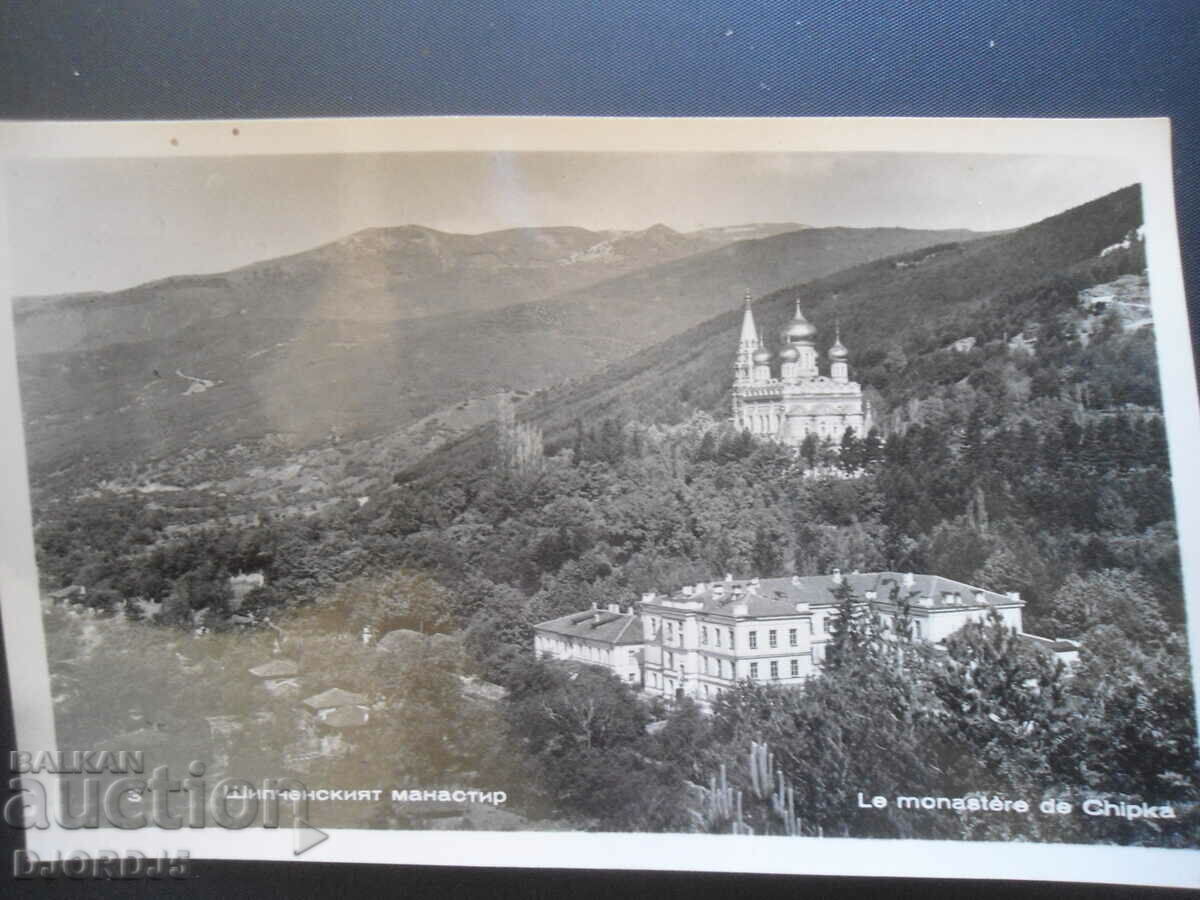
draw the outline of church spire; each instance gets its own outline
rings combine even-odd
[[[761,345],[755,324],[751,307],[751,293],[747,290],[744,297],[744,311],[735,364],[735,383],[748,383],[753,379],[754,369],[754,355]]]
[[[739,344],[739,348],[757,348],[760,343],[751,307],[751,293],[747,290],[744,296],[744,310]]]

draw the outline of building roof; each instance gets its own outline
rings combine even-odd
[[[414,652],[425,646],[427,642],[426,636],[417,631],[408,629],[398,629],[386,632],[376,643],[376,648],[391,651],[407,651]]]
[[[335,707],[361,705],[366,705],[368,699],[363,695],[354,693],[338,688],[332,688],[321,693],[305,699],[302,703],[317,710]]]
[[[605,610],[586,610],[534,625],[536,630],[571,637],[583,638],[617,645],[643,643],[643,631],[640,618],[632,613],[616,613]]]
[[[1050,638],[1022,632],[1020,638],[1035,646],[1051,651],[1057,654],[1079,652],[1081,645],[1079,641],[1062,638]]]
[[[289,659],[276,659],[249,669],[249,673],[259,678],[279,678],[295,676],[299,671],[298,664]]]
[[[735,616],[735,608],[745,604],[745,611],[737,613],[738,617],[763,617],[796,615],[798,603],[812,607],[828,607],[836,604],[833,575],[821,575],[707,582],[683,588],[670,594],[643,597],[643,603],[679,608],[710,614]],[[847,574],[843,577],[860,598],[888,602],[893,586],[899,586],[902,595],[911,594],[913,609],[972,608],[1021,605],[1020,598],[989,591],[936,575],[876,572]],[[911,586],[905,587],[906,579],[911,579]]]
[[[781,335],[784,343],[811,343],[818,330],[804,317],[800,307],[799,300],[796,300],[794,317],[784,328]]]
[[[321,716],[321,722],[328,726],[336,728],[343,728],[358,727],[366,724],[369,718],[369,712],[365,707],[356,705],[341,706],[326,713]]]

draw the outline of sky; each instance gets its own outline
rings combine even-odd
[[[1054,156],[845,153],[687,153],[596,153],[408,153],[310,156],[57,160],[11,163],[5,173],[13,288],[16,295],[115,290],[172,275],[211,273],[315,247],[368,227],[415,224],[452,232],[476,233],[509,227],[573,225],[594,229],[641,229],[660,222],[678,230],[759,222],[793,222],[813,226],[888,226],[1001,230],[1034,222],[1132,183],[1136,177],[1110,160]]]

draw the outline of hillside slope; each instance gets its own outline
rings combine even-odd
[[[835,320],[851,353],[852,373],[892,351],[914,351],[956,334],[954,324],[972,312],[1003,304],[1077,268],[1118,266],[1116,255],[1101,257],[1100,253],[1140,226],[1142,219],[1140,187],[1134,185],[1018,230],[965,243],[954,242],[855,266],[820,279],[768,293],[754,303],[755,316],[770,345],[792,314],[796,300],[819,330],[822,353],[833,341]],[[523,404],[523,415],[542,424],[549,442],[565,441],[576,420],[593,422],[602,417],[622,415],[654,421],[675,419],[696,407],[725,416],[741,310],[732,309],[614,365],[582,383],[540,393]],[[456,453],[468,453],[481,436],[468,437],[443,461],[432,459],[420,471],[436,468]],[[1094,284],[1108,276],[1103,272],[1096,273]]]
[[[314,320],[389,321],[479,311],[546,299],[621,275],[722,247],[733,242],[757,239],[804,228],[794,223],[756,223],[682,233],[660,224],[641,231],[594,231],[576,227],[517,228],[474,235],[448,233],[415,225],[367,229],[312,250],[260,262],[225,273],[173,277],[106,294],[101,292],[17,299],[15,307],[23,354],[96,348],[153,337],[162,339],[200,322],[237,315]]]
[[[165,302],[148,286],[114,299],[112,295],[71,301],[97,307],[86,315],[82,336],[61,321],[62,337],[37,313],[17,315],[21,386],[31,461],[35,476],[87,462],[88,478],[103,477],[132,462],[169,456],[186,448],[218,448],[269,437],[291,447],[311,445],[335,432],[356,437],[388,433],[444,407],[507,390],[531,391],[583,377],[734,305],[745,288],[759,293],[825,274],[847,263],[934,244],[969,233],[883,229],[808,229],[737,243],[654,266],[542,301],[455,315],[380,320],[349,301],[345,317],[327,315],[314,296],[342,296],[343,281],[291,292],[282,281],[254,294],[255,303],[241,306],[222,277],[181,279],[192,293]],[[363,275],[352,266],[345,280],[345,296],[353,297]],[[277,260],[253,270],[264,272],[285,265]],[[49,350],[55,339],[69,348]],[[336,257],[344,248],[323,251]]]

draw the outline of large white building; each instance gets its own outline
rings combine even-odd
[[[643,626],[641,618],[615,604],[610,604],[605,610],[595,608],[546,621],[535,626],[535,651],[538,655],[565,661],[604,666],[612,671],[625,683],[642,685]]]
[[[820,669],[831,636],[837,603],[834,592],[843,581],[890,628],[899,610],[891,595],[908,598],[914,639],[939,642],[971,621],[983,621],[994,608],[1006,625],[1021,631],[1023,602],[1017,593],[999,594],[934,575],[883,572],[843,575],[836,571],[831,575],[703,582],[666,594],[647,594],[629,611],[614,605],[605,610],[594,609],[535,625],[535,650],[542,656],[610,667],[624,682],[642,685],[646,692],[672,698],[690,696],[704,703],[737,681],[748,680],[784,684],[799,684]]]
[[[829,376],[820,374],[816,344],[817,330],[804,316],[797,301],[794,317],[782,331],[778,376],[773,373],[773,355],[766,347],[757,329],[747,293],[735,364],[732,398],[733,422],[739,427],[791,446],[799,446],[810,433],[820,439],[840,440],[848,427],[863,437],[870,427],[870,410],[863,397],[861,384],[849,380],[848,351],[837,334],[829,352]]]

